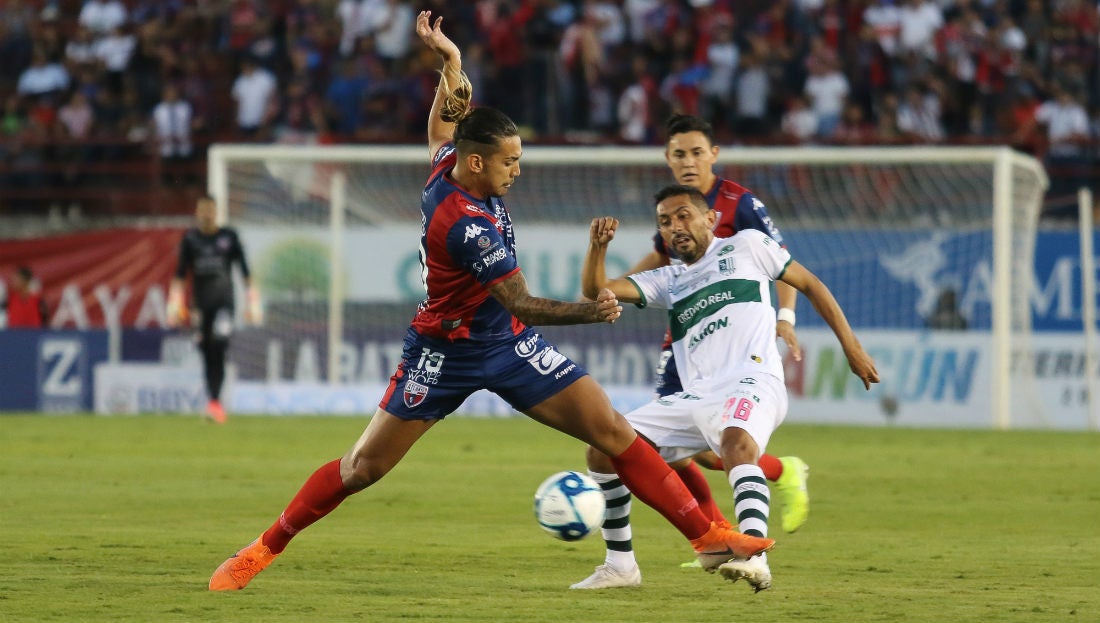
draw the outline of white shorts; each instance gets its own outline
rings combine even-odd
[[[624,416],[635,429],[658,446],[662,458],[670,462],[689,457],[708,448],[720,454],[721,431],[732,426],[747,431],[763,453],[772,434],[785,418],[788,407],[788,398],[784,381],[770,375],[759,374],[741,378],[738,382],[706,395],[687,391],[656,399]]]

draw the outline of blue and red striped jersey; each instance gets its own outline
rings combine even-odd
[[[420,334],[450,340],[493,340],[517,335],[526,327],[489,293],[488,288],[520,271],[516,258],[514,234],[508,210],[500,198],[476,199],[449,177],[457,159],[454,143],[447,143],[433,157],[433,169],[422,193],[422,224],[420,254],[423,281],[428,296],[419,305],[411,326]]]

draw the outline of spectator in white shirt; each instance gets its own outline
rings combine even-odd
[[[65,61],[70,70],[76,73],[79,68],[94,65],[97,61],[95,54],[95,44],[90,30],[83,26],[79,26],[71,39],[65,45]]]
[[[121,92],[124,80],[136,47],[136,39],[134,35],[124,31],[124,26],[116,26],[106,35],[96,40],[93,50],[95,56],[100,62],[106,72],[106,83],[117,92]]]
[[[68,88],[70,81],[69,74],[61,64],[49,62],[45,52],[36,48],[32,55],[31,65],[20,74],[17,84],[17,93],[24,96],[35,96],[49,94],[61,91]]]
[[[82,141],[90,138],[94,120],[94,111],[83,92],[76,89],[70,96],[68,102],[58,110],[58,119],[66,137],[78,141]]]
[[[706,50],[707,76],[701,87],[702,103],[701,116],[722,127],[732,120],[732,116],[728,113],[733,95],[734,82],[739,62],[740,52],[733,38],[733,18],[726,13],[717,13],[711,25],[711,40]]]
[[[584,0],[582,10],[591,13],[598,26],[598,37],[605,50],[609,51],[623,44],[627,38],[625,19],[619,3],[602,0]]]
[[[192,155],[193,108],[188,101],[181,99],[178,87],[172,83],[164,85],[162,99],[153,109],[153,125],[161,156],[167,159],[186,159]]]
[[[900,51],[904,53],[915,53],[929,59],[936,59],[935,34],[944,25],[943,14],[939,6],[930,0],[906,0],[899,10],[900,24],[898,39]]]
[[[58,122],[66,140],[57,146],[55,154],[58,160],[64,164],[61,173],[61,182],[69,188],[81,183],[84,166],[91,154],[89,146],[86,142],[91,136],[95,120],[95,113],[82,90],[74,90],[66,103],[58,111]]]
[[[372,9],[368,28],[375,36],[375,49],[379,57],[392,69],[397,69],[400,64],[410,51],[414,32],[415,12],[407,0],[386,0],[378,10]]]
[[[1089,120],[1086,111],[1079,98],[1070,89],[1055,81],[1051,88],[1050,98],[1040,104],[1036,110],[1032,123],[1022,130],[1026,132],[1036,124],[1045,127],[1047,144],[1046,163],[1051,179],[1051,195],[1073,195],[1079,187],[1088,185],[1092,181],[1089,176],[1090,164],[1088,156],[1084,149],[1090,140]]]
[[[128,16],[126,6],[119,0],[86,0],[79,14],[78,23],[87,28],[96,36],[102,36],[123,25],[127,22]]]
[[[621,92],[617,105],[617,115],[620,138],[628,143],[643,144],[653,137],[650,125],[651,118],[650,105],[650,92],[653,88],[653,80],[647,76],[645,57],[639,56],[633,59],[632,65],[635,81]]]
[[[647,38],[647,31],[652,25],[653,17],[661,8],[662,0],[624,0],[623,5],[623,11],[625,20],[628,26],[630,40],[636,44],[642,43]]]
[[[734,128],[738,139],[759,137],[769,133],[768,106],[770,91],[770,80],[758,52],[751,49],[741,56],[741,64],[736,78],[735,99],[735,116]]]
[[[900,130],[919,142],[926,143],[938,143],[943,141],[945,134],[941,118],[941,104],[938,96],[931,90],[922,91],[919,87],[914,86],[907,89],[904,98],[899,104],[897,112],[897,125]]]
[[[837,61],[822,57],[809,66],[811,74],[804,86],[804,93],[817,119],[817,131],[820,136],[828,138],[839,124],[845,101],[850,91],[848,79],[840,70]]]
[[[796,143],[804,143],[811,142],[818,133],[818,118],[810,108],[805,97],[800,95],[792,96],[788,109],[783,115],[781,121],[781,130],[784,136],[789,140]]]
[[[893,0],[876,0],[866,8],[862,14],[863,24],[871,29],[881,48],[889,56],[895,56],[898,50],[898,39],[901,28],[901,15],[898,7],[894,6]]]
[[[339,45],[340,54],[345,57],[350,56],[354,52],[359,38],[368,34],[372,21],[370,16],[384,10],[386,0],[341,0],[336,8],[336,14],[341,26],[341,33]]]
[[[1084,107],[1069,90],[1056,83],[1051,90],[1051,97],[1040,105],[1035,112],[1035,123],[1045,126],[1048,143],[1048,152],[1052,157],[1079,156],[1083,151],[1083,146],[1089,139],[1088,117]]]
[[[244,136],[253,137],[266,128],[273,114],[275,93],[277,85],[274,76],[265,69],[258,67],[254,60],[246,57],[242,62],[240,74],[233,83],[231,94],[237,105],[237,113],[236,120],[238,128]]]

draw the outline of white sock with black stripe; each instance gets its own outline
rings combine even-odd
[[[622,482],[617,474],[606,474],[589,471],[589,475],[600,485],[606,501],[606,509],[604,521],[601,527],[601,533],[606,545],[605,563],[619,571],[626,571],[634,568],[637,564],[632,544],[632,529],[630,523],[630,517],[632,497],[630,492]]]
[[[742,464],[731,468],[728,478],[734,493],[734,502],[739,531],[745,534],[761,537],[766,537],[768,533],[768,523],[770,503],[770,492],[762,470],[755,464]]]

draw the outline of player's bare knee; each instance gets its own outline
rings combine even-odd
[[[749,464],[758,462],[759,447],[750,435],[745,430],[738,428],[727,428],[722,432],[721,441],[721,457],[726,469],[741,464]]]
[[[613,417],[607,418],[600,422],[595,430],[595,440],[590,444],[609,456],[616,456],[626,450],[639,435],[621,414],[613,412]]]
[[[586,450],[586,462],[589,470],[596,473],[602,473],[607,474],[614,473],[614,468],[608,455],[590,446]]]

